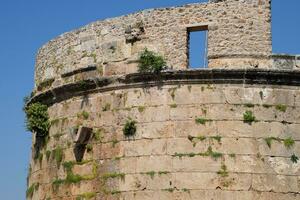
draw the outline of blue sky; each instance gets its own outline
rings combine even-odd
[[[129,13],[148,8],[157,7],[163,7],[198,2],[199,0],[114,0],[107,1],[93,0],[84,1],[80,0],[53,0],[49,1],[33,0],[0,0],[0,54],[1,68],[0,89],[1,93],[0,104],[0,131],[1,135],[0,146],[1,157],[0,162],[0,189],[1,199],[10,200],[18,200],[25,199],[26,182],[27,170],[30,156],[31,138],[30,133],[26,132],[24,126],[24,114],[22,113],[23,97],[30,93],[33,87],[33,76],[35,56],[38,48],[49,40],[64,32],[74,29],[91,22],[97,20]],[[300,26],[298,25],[300,20],[300,1],[296,0],[273,0],[273,52],[282,53],[300,54]]]

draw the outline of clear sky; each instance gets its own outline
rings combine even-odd
[[[74,29],[91,22],[97,20],[129,13],[148,8],[157,7],[163,7],[198,2],[200,0],[108,0],[110,1],[93,0],[0,0],[0,60],[1,72],[0,85],[0,132],[1,136],[0,143],[0,199],[7,200],[20,200],[25,199],[26,181],[27,172],[30,155],[31,139],[31,134],[25,131],[24,124],[24,114],[22,113],[23,97],[31,92],[33,87],[34,65],[35,55],[38,48],[49,40],[64,32]],[[283,53],[300,54],[300,28],[299,24],[300,18],[300,0],[273,0],[273,51],[276,53]]]

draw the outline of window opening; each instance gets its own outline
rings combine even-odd
[[[208,64],[207,54],[208,40],[208,27],[206,26],[201,26],[197,27],[189,27],[188,30],[188,61],[189,65],[188,67],[193,69],[198,68],[207,68]]]

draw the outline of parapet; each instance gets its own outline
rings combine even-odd
[[[224,0],[222,1],[211,1],[204,3],[189,4],[184,6],[146,10],[132,14],[95,22],[73,31],[66,33],[47,43],[39,50],[36,61],[36,69],[35,73],[36,89],[40,86],[52,84],[56,86],[63,85],[67,83],[81,80],[85,77],[122,75],[137,72],[137,59],[140,52],[146,48],[161,54],[166,60],[170,70],[187,70],[189,63],[189,31],[208,29],[208,44],[207,55],[209,68],[272,68],[270,57],[272,53],[271,42],[271,17],[270,0]]]

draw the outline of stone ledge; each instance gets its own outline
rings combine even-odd
[[[72,97],[96,92],[109,91],[120,89],[143,87],[147,87],[167,85],[186,84],[239,84],[248,85],[257,84],[259,85],[300,86],[300,71],[290,70],[274,70],[252,69],[235,69],[231,70],[225,69],[203,69],[201,70],[169,71],[166,71],[159,74],[146,73],[142,74],[138,73],[129,74],[121,76],[116,76],[112,77],[88,79],[54,88],[38,94],[31,99],[29,103],[40,102],[49,105],[68,99]]]
[[[83,72],[94,71],[98,68],[95,66],[89,66],[87,67],[78,69],[73,71],[67,72],[62,74],[61,77],[64,78],[78,74]]]

